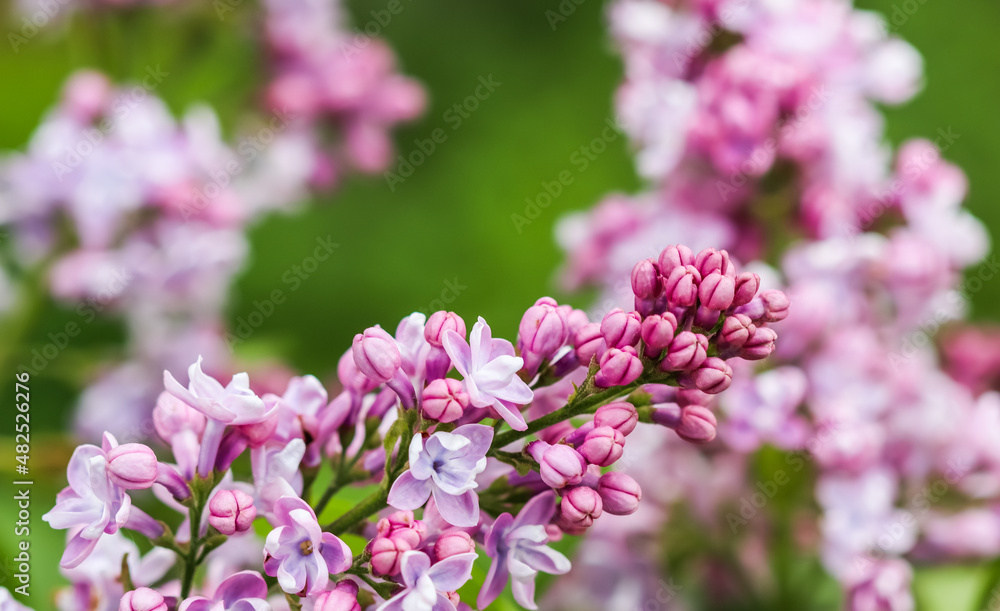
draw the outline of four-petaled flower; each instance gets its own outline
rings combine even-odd
[[[266,574],[277,577],[281,589],[290,594],[307,595],[324,590],[329,582],[329,574],[346,571],[352,565],[352,555],[349,547],[334,534],[322,532],[313,509],[299,497],[283,497],[274,503],[274,523],[277,527],[269,533],[264,546],[265,558],[264,566]]]
[[[430,559],[425,553],[418,551],[408,551],[403,556],[401,563],[401,574],[405,586],[404,590],[378,607],[376,611],[456,611],[456,607],[445,593],[455,591],[470,579],[472,567],[477,555],[473,552],[451,556],[433,565]]]
[[[487,461],[485,457],[493,439],[493,428],[484,425],[470,424],[456,428],[452,433],[438,432],[426,439],[421,435],[414,436],[409,448],[409,461],[410,469],[402,474],[393,485],[388,496],[388,503],[399,510],[416,510],[425,504],[432,493],[441,517],[450,524],[461,527],[473,527],[479,522],[479,501],[474,489],[478,486],[474,478],[486,468]]]
[[[205,597],[197,596],[186,599],[180,605],[178,611],[270,611],[273,607],[267,602],[268,590],[265,580],[255,571],[246,570],[234,574],[226,579],[219,585],[211,599]]]
[[[572,564],[564,555],[547,546],[549,539],[545,527],[551,520],[556,509],[554,492],[550,491],[535,497],[524,506],[515,519],[508,513],[501,514],[495,521],[486,538],[486,551],[493,561],[477,600],[478,608],[485,608],[500,595],[510,576],[514,598],[521,606],[532,610],[538,608],[534,602],[535,580],[538,573],[563,574],[570,570]]]
[[[526,430],[527,426],[517,406],[530,404],[534,393],[516,373],[523,367],[523,360],[515,355],[513,345],[507,340],[492,338],[489,326],[481,316],[470,333],[470,343],[466,342],[465,338],[451,329],[443,333],[443,346],[458,372],[462,375],[464,384],[472,405],[479,408],[492,407],[514,430]]]

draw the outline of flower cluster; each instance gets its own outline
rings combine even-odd
[[[314,376],[294,377],[282,395],[254,393],[244,372],[224,385],[203,371],[201,358],[189,367],[185,386],[168,371],[154,413],[157,435],[171,449],[171,461],[161,461],[148,445],[119,444],[107,433],[101,447],[85,445],[76,450],[67,469],[69,484],[44,520],[69,534],[62,569],[75,586],[62,597],[64,609],[87,609],[83,594],[121,611],[229,609],[313,609],[351,611],[373,606],[380,611],[443,611],[467,608],[456,592],[471,578],[473,562],[484,552],[492,566],[474,604],[484,609],[511,583],[514,599],[534,610],[536,575],[568,573],[571,561],[550,545],[566,535],[584,534],[602,515],[627,516],[639,510],[642,490],[634,478],[608,468],[623,460],[626,439],[642,426],[656,432],[663,424],[690,441],[705,442],[713,436],[715,420],[704,399],[727,388],[733,374],[726,360],[762,358],[772,351],[775,337],[767,324],[783,317],[789,305],[781,292],[757,293],[756,276],[738,273],[725,251],[706,250],[694,255],[684,246],[671,246],[658,261],[637,264],[635,299],[645,313],[617,311],[592,324],[585,313],[543,297],[524,313],[516,344],[496,337],[481,317],[467,334],[465,320],[451,311],[409,315],[392,335],[377,326],[358,334],[337,367],[342,391],[332,399]],[[132,493],[150,489],[163,506],[181,513],[176,520],[154,520],[133,502]],[[122,560],[121,528],[148,537],[154,550]],[[348,486],[365,486],[369,496],[338,515],[329,503]],[[673,269],[684,271],[694,296],[681,298]],[[365,546],[352,550],[341,535],[363,535]],[[767,330],[767,346],[748,350],[746,343]],[[252,478],[239,478],[247,457]]]
[[[942,129],[936,141],[910,140],[893,156],[884,143],[879,105],[909,100],[921,86],[921,58],[908,44],[888,35],[883,18],[839,0],[797,0],[792,2],[616,0],[610,9],[611,28],[624,56],[626,78],[616,97],[621,123],[638,149],[638,169],[652,186],[637,196],[612,195],[593,211],[564,219],[559,236],[569,255],[565,278],[571,288],[587,282],[605,288],[599,310],[631,306],[632,295],[622,292],[617,280],[639,259],[682,237],[690,243],[723,247],[757,273],[762,291],[756,302],[735,308],[720,329],[719,352],[732,353],[749,328],[788,303],[766,290],[782,288],[797,306],[780,325],[783,339],[768,370],[741,365],[729,393],[706,404],[719,414],[719,441],[709,454],[695,455],[690,447],[665,444],[651,460],[686,465],[687,474],[670,473],[669,487],[658,500],[662,515],[678,503],[687,504],[699,525],[713,524],[731,534],[731,554],[749,559],[729,566],[735,582],[755,573],[753,555],[774,521],[803,523],[820,533],[820,542],[802,541],[796,553],[817,555],[846,591],[850,609],[911,609],[906,554],[926,559],[996,555],[1000,545],[966,533],[995,529],[1000,520],[978,500],[996,498],[995,458],[997,395],[988,391],[997,370],[995,350],[975,350],[986,338],[973,333],[955,337],[947,350],[956,379],[942,370],[928,334],[964,313],[959,288],[962,268],[980,260],[988,245],[984,227],[960,206],[967,187],[963,172],[941,159],[954,136]],[[663,256],[633,271],[633,289],[649,299],[674,299],[698,324],[699,310],[718,296],[723,304],[740,289],[673,254],[665,267]],[[554,599],[572,607],[574,587],[597,601],[654,595],[656,583],[631,570],[638,547],[619,529],[585,543],[622,559],[619,581],[580,578],[555,589]],[[768,444],[787,452],[780,478],[817,473],[811,484],[821,511],[792,516],[752,499],[788,484],[748,474],[757,451]],[[666,474],[638,468],[629,471],[646,488],[667,483]],[[756,343],[751,338],[737,349],[746,358]],[[724,375],[705,372],[700,389]],[[635,525],[643,536],[658,531],[647,523]],[[969,439],[969,422],[981,432]]]

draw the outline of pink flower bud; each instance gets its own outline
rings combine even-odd
[[[761,293],[761,297],[766,311],[764,318],[765,322],[777,322],[785,319],[788,315],[790,302],[786,294],[779,290],[768,290]]]
[[[740,314],[734,314],[725,319],[717,337],[717,345],[720,351],[729,351],[738,349],[744,345],[747,341],[756,331],[756,327],[747,316]]]
[[[702,406],[692,405],[683,408],[679,423],[673,428],[682,439],[694,443],[708,443],[716,437],[717,419],[709,409]]]
[[[168,607],[163,596],[154,590],[144,587],[140,587],[123,595],[119,603],[119,611],[167,611]]]
[[[399,574],[402,555],[406,552],[412,550],[412,546],[404,538],[376,537],[372,542],[370,547],[372,572],[379,575],[393,576]]]
[[[603,510],[612,515],[624,516],[634,513],[638,508],[642,495],[640,486],[634,479],[623,473],[613,471],[602,475],[599,481],[597,490],[602,500]]]
[[[636,408],[630,403],[626,401],[619,401],[602,406],[597,409],[594,418],[595,427],[601,427],[608,426],[627,436],[635,429],[638,421],[638,414]]]
[[[688,307],[694,305],[698,296],[698,286],[702,279],[700,274],[692,265],[674,267],[664,282],[665,294],[669,305],[673,306]]]
[[[348,579],[344,579],[336,584],[332,590],[323,592],[316,597],[311,611],[361,611],[361,607],[357,599],[359,591],[358,585],[354,582]]]
[[[669,347],[666,356],[660,364],[661,371],[683,371],[696,369],[703,363],[707,355],[708,341],[706,336],[688,331],[683,331],[674,338]]]
[[[631,283],[633,292],[636,297],[643,299],[654,299],[659,296],[662,290],[662,285],[660,276],[655,263],[652,259],[647,259],[638,262],[633,268],[631,276]]]
[[[356,366],[365,376],[379,383],[383,383],[389,381],[401,367],[401,357],[395,340],[379,326],[367,328],[363,334],[357,334],[353,340],[352,351]]]
[[[643,366],[634,349],[630,345],[621,349],[613,348],[604,353],[600,360],[600,369],[595,377],[594,382],[598,387],[607,388],[626,385],[631,383],[638,379],[643,373]]]
[[[576,334],[574,338],[574,345],[578,359],[582,366],[589,367],[591,361],[593,357],[600,354],[604,349],[604,339],[600,329],[600,323],[588,323],[581,328]]]
[[[422,393],[421,407],[424,415],[431,419],[446,423],[455,421],[462,416],[470,401],[469,396],[464,390],[461,382],[451,378],[440,378],[429,383]]]
[[[734,297],[732,307],[738,307],[747,304],[753,299],[759,289],[760,279],[758,275],[750,272],[744,272],[737,277],[735,283]]]
[[[467,532],[457,529],[451,529],[442,533],[435,544],[433,549],[435,560],[439,562],[449,557],[475,551],[475,543]]]
[[[230,490],[222,489],[213,496],[209,503],[210,514],[208,520],[210,525],[223,534],[230,535],[248,530],[256,516],[256,509],[251,496],[237,489]]]
[[[624,312],[621,308],[616,308],[605,315],[600,325],[601,333],[606,343],[609,348],[622,348],[626,346],[634,346],[638,343],[641,323],[641,319],[638,312]]]
[[[731,266],[727,252],[709,248],[701,251],[695,256],[693,265],[700,273],[704,277],[716,273],[727,275]]]
[[[704,306],[700,306],[696,309],[693,321],[693,326],[706,331],[714,329],[719,320],[722,315],[721,311],[708,308]]]
[[[424,334],[425,340],[433,346],[440,348],[443,347],[442,337],[444,332],[448,330],[454,331],[465,339],[467,331],[464,320],[457,314],[453,312],[440,311],[436,311],[429,318],[424,328]]]
[[[534,373],[543,360],[553,355],[566,341],[568,333],[568,329],[565,318],[559,311],[554,301],[549,298],[542,298],[526,311],[521,320],[519,327],[517,344],[524,362],[525,370]]]
[[[590,463],[602,467],[606,467],[611,465],[621,458],[624,450],[625,436],[620,432],[609,426],[597,427],[586,435],[585,439],[578,449],[580,454]]]
[[[667,312],[663,314],[647,316],[642,322],[640,328],[640,336],[645,346],[647,356],[652,358],[659,355],[673,341],[677,326],[677,318],[672,314]]]
[[[598,492],[591,488],[584,486],[580,486],[568,490],[563,496],[561,502],[562,517],[572,525],[585,528],[590,527],[595,519],[599,518],[603,512],[603,502]]]
[[[777,335],[774,330],[766,327],[756,327],[755,331],[740,349],[740,357],[746,360],[760,360],[767,357],[774,351]]]
[[[397,511],[387,517],[380,519],[376,526],[378,537],[384,537],[403,542],[412,549],[417,547],[427,537],[426,526],[422,521],[415,519],[412,511]]]
[[[108,475],[113,482],[122,488],[128,490],[148,489],[155,483],[158,473],[158,461],[152,450],[143,444],[133,443],[127,443],[111,449],[107,455],[107,469]]]
[[[528,451],[540,466],[539,471],[542,481],[547,485],[556,489],[580,483],[586,470],[587,464],[582,455],[570,446],[563,444],[550,445],[543,441],[535,441],[528,446]]]
[[[662,277],[667,277],[677,267],[692,265],[694,262],[694,255],[689,247],[682,245],[672,245],[665,248],[660,254],[658,259],[659,271]]]
[[[345,352],[338,361],[337,372],[338,378],[345,389],[352,391],[360,395],[368,393],[378,385],[378,382],[366,376],[357,366],[354,359],[353,347]]]
[[[735,287],[735,283],[733,279],[720,273],[716,272],[704,276],[699,286],[699,298],[702,305],[707,308],[720,311],[728,309],[732,304],[734,297]]]
[[[727,389],[731,385],[733,372],[731,368],[723,359],[716,357],[710,357],[705,359],[702,365],[691,374],[691,378],[695,386],[700,390],[709,394],[717,394]]]

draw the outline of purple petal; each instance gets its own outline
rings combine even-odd
[[[302,556],[291,556],[283,558],[279,564],[276,577],[282,590],[288,593],[294,594],[300,592],[306,587],[308,575],[308,568],[305,562],[301,561]]]
[[[473,490],[460,495],[449,495],[436,487],[433,491],[436,504],[441,517],[451,525],[461,527],[475,527],[479,521],[479,504],[478,497]]]
[[[495,558],[494,559],[483,585],[477,598],[477,607],[481,609],[486,609],[503,591],[509,577],[509,573],[507,569],[505,557]]]
[[[484,364],[476,370],[474,376],[478,385],[484,390],[491,392],[497,389],[503,388],[508,385],[516,374],[523,366],[523,358],[511,356],[501,356]]]
[[[518,558],[523,562],[534,570],[550,574],[566,574],[572,567],[571,563],[568,558],[561,553],[545,545],[523,545],[518,548]]]
[[[202,359],[200,355],[196,362],[189,367],[189,387],[192,393],[202,399],[217,399],[221,397],[225,390],[223,386],[218,381],[204,373],[201,367]]]
[[[464,378],[469,376],[472,366],[472,358],[470,346],[463,337],[456,332],[449,329],[444,332],[442,336],[442,344],[447,354],[457,370]]]
[[[89,468],[90,461],[95,457],[104,455],[104,452],[96,446],[87,444],[79,446],[73,453],[69,462],[67,470],[67,477],[70,488],[78,494],[82,496],[91,491],[90,483]]]
[[[340,573],[347,570],[351,566],[353,559],[350,548],[341,540],[331,533],[322,533],[322,539],[321,554],[325,560],[330,573]]]
[[[469,424],[458,427],[454,430],[452,434],[467,438],[472,443],[467,450],[470,454],[479,457],[484,457],[490,448],[494,434],[494,430],[492,427],[478,424]]]
[[[490,360],[492,360],[502,356],[516,356],[514,348],[510,341],[497,338],[499,339],[493,339],[490,346]]]
[[[455,606],[444,593],[438,592],[436,598],[436,599],[431,611],[457,611]]]
[[[397,479],[390,490],[387,500],[388,504],[399,510],[414,510],[420,508],[427,500],[431,494],[432,486],[430,480],[417,480],[408,469]]]
[[[473,370],[477,371],[488,363],[490,358],[492,339],[491,330],[483,317],[479,317],[470,334],[471,365]]]
[[[496,398],[519,405],[525,405],[529,403],[533,400],[533,393],[526,383],[515,375],[510,378],[509,383],[504,387],[495,389],[488,391]]]
[[[213,602],[204,597],[199,596],[186,599],[181,604],[178,611],[210,611]]]
[[[60,566],[67,569],[75,568],[85,560],[91,553],[97,545],[99,538],[90,539],[86,539],[77,534],[70,538],[67,542],[65,550],[60,561]]]
[[[514,430],[522,431],[527,429],[527,425],[521,413],[517,408],[506,402],[496,399],[492,404],[493,407],[506,423]]]
[[[550,522],[555,513],[556,506],[555,501],[556,495],[551,490],[536,496],[526,503],[518,515],[513,521],[512,528],[516,528],[528,525],[545,525]]]
[[[202,402],[190,391],[176,380],[169,371],[164,370],[164,386],[166,391],[189,406],[199,411],[203,411],[200,406]]]
[[[214,595],[214,600],[224,602],[224,608],[229,609],[234,606],[236,601],[245,598],[266,598],[268,589],[265,581],[256,571],[246,570],[234,574],[223,581],[217,589]]]
[[[535,579],[534,576],[524,579],[516,579],[512,581],[512,592],[515,600],[524,608],[532,611],[537,609],[534,599],[535,591]]]
[[[403,580],[407,587],[413,588],[421,576],[428,571],[431,565],[430,558],[424,553],[420,551],[409,551],[404,553],[400,563],[400,569]]]
[[[514,520],[510,513],[504,513],[496,518],[486,538],[485,547],[487,555],[491,557],[496,558],[501,555],[498,551],[498,547],[511,527]]]
[[[470,579],[474,562],[478,558],[478,554],[474,552],[469,552],[448,557],[432,566],[427,572],[438,591],[456,591]]]

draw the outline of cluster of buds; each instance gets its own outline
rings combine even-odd
[[[151,587],[157,579],[135,580],[124,574],[114,583],[140,586],[120,594],[124,611],[232,608],[240,600],[259,610],[274,608],[262,574],[275,578],[289,608],[353,611],[376,603],[378,611],[455,611],[462,602],[457,592],[471,577],[472,565],[482,549],[494,564],[476,602],[480,608],[489,605],[510,580],[516,601],[534,609],[534,582],[538,572],[567,573],[570,560],[547,545],[552,539],[584,533],[603,514],[622,516],[636,512],[643,494],[637,481],[619,471],[604,471],[623,459],[626,439],[642,423],[666,425],[690,441],[706,441],[714,431],[714,418],[696,399],[724,390],[732,374],[723,359],[746,354],[722,340],[727,321],[747,319],[746,331],[754,337],[782,315],[779,295],[756,295],[757,277],[736,276],[725,252],[705,251],[694,258],[682,247],[671,247],[658,264],[640,263],[636,277],[652,265],[657,297],[684,293],[659,272],[674,257],[693,270],[687,283],[709,296],[676,302],[672,296],[653,312],[612,311],[599,323],[591,323],[584,312],[542,297],[523,314],[516,343],[495,337],[482,317],[470,329],[453,311],[405,317],[392,334],[376,325],[357,335],[337,366],[342,392],[331,400],[322,384],[312,376],[292,378],[282,396],[252,391],[247,374],[238,374],[225,386],[202,371],[200,359],[189,368],[186,387],[168,372],[153,416],[157,431],[173,453],[173,463],[159,462],[151,448],[135,444],[119,445],[108,435],[102,448],[82,446],[68,468],[70,485],[45,520],[71,532],[63,565],[72,569],[98,555],[102,539],[124,527],[146,535],[155,545],[175,552],[184,569],[181,584],[169,584],[170,597]],[[127,491],[153,487],[160,500],[188,516],[176,527],[154,520],[132,504]],[[347,485],[369,485],[370,496],[324,525],[329,501]],[[224,579],[219,587],[199,586],[193,580],[202,561],[213,565],[203,572]],[[237,481],[231,466],[248,453],[253,479]],[[369,535],[363,549],[353,550],[338,536],[349,532]],[[327,491],[314,497],[312,488],[325,468],[332,473]],[[673,391],[680,411],[652,399]],[[707,304],[720,307],[710,325],[701,323]],[[741,298],[722,299],[730,284]],[[256,559],[237,550],[256,547]]]

